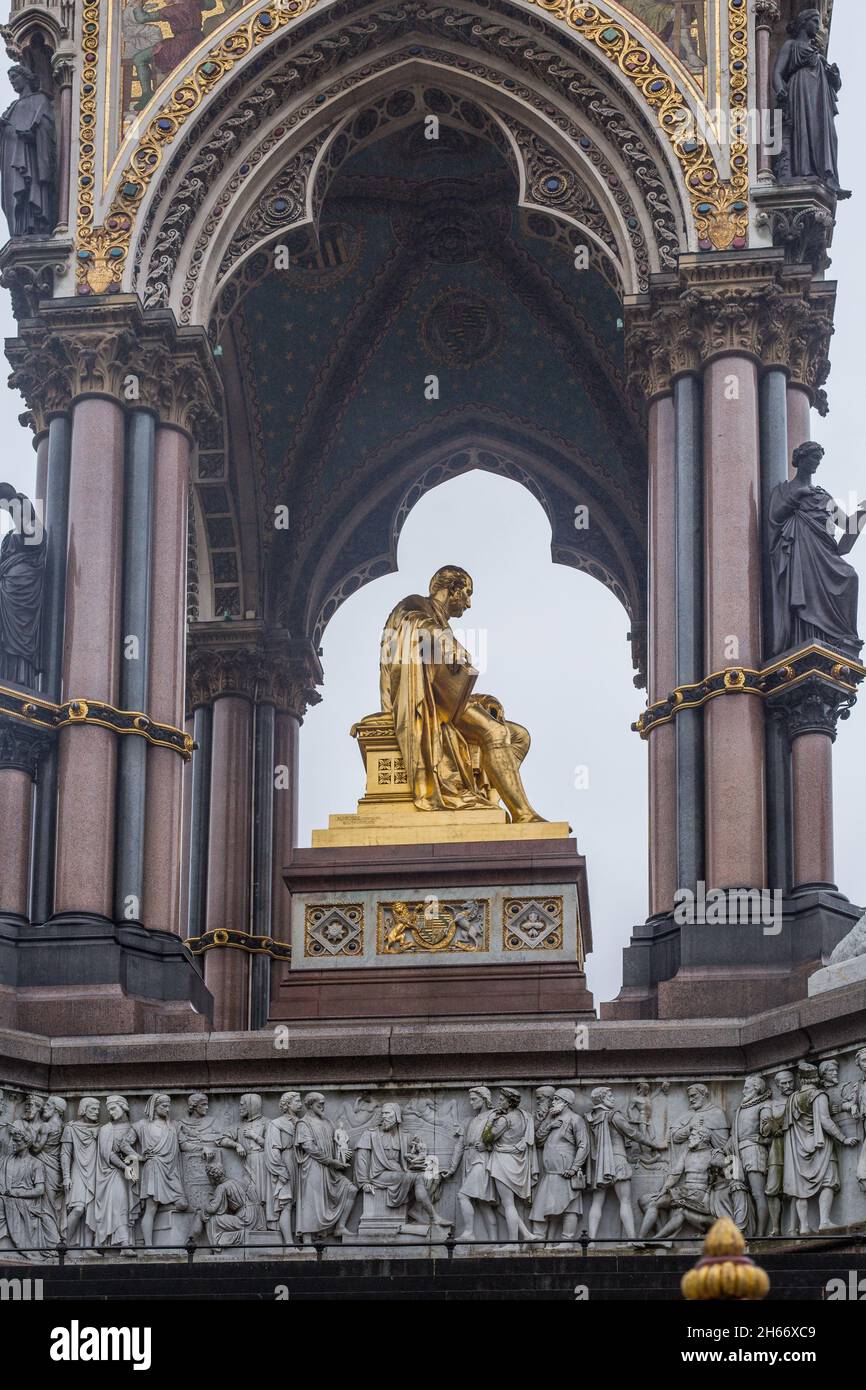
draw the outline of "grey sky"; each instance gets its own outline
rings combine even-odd
[[[598,1002],[619,990],[622,949],[634,924],[646,917],[646,747],[628,727],[642,707],[643,693],[633,688],[626,613],[602,584],[550,562],[550,529],[539,504],[517,484],[476,472],[431,491],[417,505],[405,524],[398,555],[399,573],[372,583],[340,608],[325,634],[323,702],[306,715],[301,744],[301,844],[309,844],[311,829],[326,826],[329,813],[353,811],[364,786],[361,760],[347,730],[354,721],[378,708],[378,640],[385,617],[399,597],[425,588],[432,572],[445,562],[466,565],[475,580],[475,600],[462,625],[486,633],[486,670],[477,687],[502,698],[508,716],[527,726],[534,740],[523,771],[530,799],[544,817],[570,821],[587,864],[595,947],[587,972]],[[814,416],[814,434],[829,451],[818,480],[841,500],[866,498],[866,475],[860,455],[864,386],[862,223],[857,199],[840,206],[831,273],[840,283],[830,383],[831,414],[825,422]],[[855,902],[866,902],[862,780],[866,761],[866,713],[859,707],[841,728],[835,751],[836,868],[839,885]],[[846,0],[835,5],[831,51],[844,73],[839,124],[843,184],[862,190],[866,157],[853,56],[866,33],[863,6]],[[6,448],[0,475],[28,491],[34,482],[30,435],[18,425],[21,397],[0,387],[0,433]],[[7,292],[0,292],[0,319],[6,336],[15,331]],[[866,540],[851,556],[862,575],[866,569]],[[0,82],[2,107],[13,97],[4,76]],[[586,768],[588,787],[575,786],[577,768]]]

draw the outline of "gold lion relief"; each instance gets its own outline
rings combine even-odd
[[[378,909],[378,950],[380,954],[406,954],[448,952],[477,952],[487,950],[489,939],[489,903],[485,900],[440,901],[434,894],[420,901],[380,902]]]

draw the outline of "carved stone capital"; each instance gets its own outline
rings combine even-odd
[[[781,720],[790,743],[802,735],[817,733],[823,734],[835,741],[838,722],[848,718],[857,696],[815,673],[798,684],[781,690],[768,698],[768,710],[771,715]]]
[[[764,28],[771,29],[779,22],[781,15],[779,0],[754,0],[753,8],[755,17],[756,28]]]
[[[822,274],[830,264],[828,253],[833,237],[837,199],[829,189],[813,183],[775,183],[755,190],[754,199],[757,209],[755,226],[770,233],[774,246],[783,249],[787,263],[793,265],[809,265],[815,274]]]
[[[51,739],[47,734],[0,713],[0,771],[7,769],[21,770],[27,773],[31,778],[35,778],[39,760],[50,747]]]
[[[697,371],[715,358],[732,354],[750,357],[763,366],[782,366],[793,383],[806,388],[820,410],[823,406],[821,389],[829,373],[828,347],[833,331],[835,284],[813,279],[808,265],[788,266],[780,249],[766,254],[715,261],[709,258],[684,258],[678,274],[657,276],[649,293],[626,304],[626,348],[631,390],[646,402],[669,389],[676,376]]]
[[[187,698],[190,711],[222,696],[235,695],[257,703],[273,704],[276,709],[293,714],[300,721],[309,706],[321,700],[315,686],[322,682],[322,668],[314,648],[309,642],[291,639],[282,633],[266,632],[261,623],[248,621],[233,623],[212,622],[194,625],[190,632],[187,663]]]
[[[66,409],[81,395],[94,392],[115,397],[121,404],[154,409],[161,422],[175,424],[194,434],[204,421],[217,415],[221,386],[207,339],[198,329],[179,329],[170,310],[143,311],[136,296],[108,296],[98,299],[55,300],[41,305],[36,314],[20,325],[18,337],[7,342],[7,355],[13,368],[10,385],[23,393],[38,431],[51,413]]]
[[[12,238],[0,252],[0,286],[10,291],[13,313],[17,320],[30,319],[37,317],[39,302],[53,297],[55,278],[63,275],[73,248],[71,241],[47,240],[43,241],[33,238]]]

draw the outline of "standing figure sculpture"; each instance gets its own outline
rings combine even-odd
[[[212,1186],[206,1166],[215,1158],[220,1136],[209,1116],[209,1101],[207,1095],[200,1091],[193,1091],[187,1098],[188,1119],[178,1121],[178,1137],[182,1160],[183,1184],[191,1211],[195,1212],[206,1205],[212,1194]]]
[[[9,69],[9,81],[18,96],[0,117],[0,197],[11,237],[36,236],[48,237],[53,233],[55,221],[56,150],[55,119],[51,98],[38,89],[38,80],[30,68],[20,63]]]
[[[602,1086],[593,1089],[590,1097],[592,1105],[587,1115],[591,1142],[591,1156],[589,1184],[594,1190],[588,1221],[588,1233],[594,1241],[599,1229],[607,1194],[613,1188],[617,1199],[622,1231],[629,1240],[635,1240],[635,1224],[631,1183],[633,1169],[627,1158],[626,1139],[662,1152],[666,1146],[649,1138],[628,1121],[618,1106],[610,1088]]]
[[[509,1087],[501,1087],[499,1101],[483,1132],[482,1139],[491,1151],[488,1167],[506,1226],[508,1240],[515,1244],[521,1236],[526,1240],[535,1240],[536,1236],[523,1220],[516,1205],[517,1199],[529,1202],[537,1175],[534,1126],[532,1116],[521,1108],[519,1092]]]
[[[40,1119],[31,1137],[30,1152],[41,1159],[45,1170],[46,1201],[50,1206],[59,1232],[64,1231],[65,1217],[63,1195],[63,1181],[60,1150],[66,1107],[66,1101],[61,1097],[53,1095],[46,1097],[42,1105]]]
[[[863,1141],[857,1168],[857,1179],[864,1194],[866,1194],[866,1046],[857,1052],[855,1060],[861,1075],[860,1081],[856,1084],[855,1097],[849,1105],[851,1113],[863,1122]]]
[[[27,1125],[17,1121],[11,1126],[9,1134],[11,1153],[0,1160],[0,1239],[8,1236],[15,1248],[29,1258],[32,1251],[41,1251],[57,1242],[57,1228],[46,1202],[45,1170],[42,1161],[29,1153]]]
[[[772,611],[771,656],[776,656],[796,646],[820,642],[839,648],[856,658],[863,644],[857,634],[858,574],[843,557],[857,538],[860,509],[854,518],[839,518],[855,525],[839,543],[834,536],[836,505],[831,495],[811,481],[825,453],[819,444],[808,441],[795,450],[793,457],[796,477],[775,487],[769,505],[769,560],[772,583]]]
[[[395,607],[387,619],[381,642],[380,689],[382,711],[391,715],[415,805],[419,810],[490,809],[492,802],[487,786],[501,799],[514,823],[542,820],[530,805],[520,777],[520,766],[531,743],[526,729],[503,718],[501,705],[492,697],[472,693],[477,675],[469,654],[450,630],[449,618],[461,616],[470,606],[474,582],[460,566],[444,566],[431,578],[428,597],[410,595]]]
[[[268,1176],[266,1215],[269,1226],[277,1225],[284,1245],[293,1245],[292,1208],[297,1196],[297,1164],[294,1147],[297,1123],[304,1110],[299,1092],[291,1091],[283,1094],[279,1102],[280,1115],[268,1123],[265,1133],[265,1160]]]
[[[133,1242],[133,1228],[139,1216],[139,1205],[136,1194],[139,1167],[135,1132],[129,1120],[129,1104],[124,1096],[110,1094],[105,1102],[109,1119],[100,1126],[97,1144],[95,1201],[94,1205],[95,1239],[97,1246],[115,1246],[131,1249]]]
[[[60,1152],[66,1211],[66,1239],[69,1246],[90,1244],[96,1228],[95,1216],[96,1170],[100,1103],[98,1099],[84,1096],[80,1099],[76,1120],[66,1124],[62,1132]]]
[[[304,1099],[304,1115],[298,1121],[295,1132],[295,1151],[298,1175],[295,1228],[298,1237],[331,1234],[340,1238],[351,1236],[346,1223],[358,1190],[347,1175],[348,1157],[338,1152],[335,1141],[335,1127],[325,1115],[325,1096],[319,1092],[310,1092]]]
[[[763,1075],[752,1075],[745,1078],[741,1102],[735,1113],[731,1138],[731,1149],[733,1160],[733,1173],[735,1180],[746,1184],[754,1206],[755,1222],[755,1234],[760,1237],[768,1233],[770,1221],[770,1209],[766,1192],[770,1139],[761,1133],[762,1117],[771,1100],[769,1089]]]
[[[819,1230],[835,1229],[830,1214],[834,1196],[840,1189],[839,1169],[836,1144],[856,1148],[858,1140],[845,1136],[831,1118],[828,1097],[818,1084],[818,1070],[809,1064],[800,1063],[800,1085],[789,1094],[783,1119],[784,1145],[782,1188],[785,1194],[794,1201],[801,1235],[810,1234],[808,1200],[817,1196],[819,1212]]]
[[[782,149],[777,162],[776,172],[781,181],[818,180],[834,193],[840,193],[838,166],[838,144],[835,121],[838,110],[837,95],[842,85],[838,66],[827,62],[820,43],[821,13],[817,8],[806,8],[788,24],[789,39],[780,48],[773,74],[773,95],[783,114]]]
[[[268,1176],[265,1155],[265,1135],[268,1123],[262,1115],[263,1106],[261,1095],[254,1093],[241,1094],[239,1102],[239,1126],[229,1135],[224,1135],[219,1142],[221,1147],[232,1148],[243,1162],[248,1178],[258,1195],[260,1207],[257,1229],[266,1230],[266,1208],[268,1185]]]
[[[46,551],[46,540],[30,501],[9,484],[0,482],[0,511],[7,511],[15,523],[0,542],[0,681],[7,680],[33,687],[40,665],[40,634]]]
[[[139,1198],[143,1205],[141,1228],[144,1244],[152,1247],[155,1219],[160,1206],[180,1213],[187,1210],[187,1202],[182,1181],[180,1148],[177,1127],[170,1117],[170,1097],[166,1094],[154,1094],[147,1101],[144,1118],[138,1120],[132,1128],[136,1134],[140,1160]]]
[[[469,1090],[469,1102],[473,1112],[472,1118],[457,1133],[457,1141],[448,1166],[441,1174],[443,1181],[459,1170],[463,1176],[457,1195],[457,1202],[464,1228],[456,1238],[460,1241],[475,1240],[474,1219],[477,1212],[480,1216],[485,1239],[493,1241],[497,1236],[496,1205],[497,1199],[496,1192],[489,1170],[489,1150],[482,1136],[493,1116],[491,1092],[486,1086],[475,1086]]]
[[[554,1093],[548,1113],[536,1131],[536,1140],[542,1142],[541,1173],[531,1206],[530,1219],[535,1235],[551,1237],[556,1222],[562,1223],[559,1233],[563,1240],[572,1241],[576,1235],[578,1218],[583,1212],[582,1192],[586,1185],[584,1166],[589,1154],[589,1134],[584,1120],[573,1108],[574,1092],[567,1088],[558,1088]]]

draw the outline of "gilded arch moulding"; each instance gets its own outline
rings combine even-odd
[[[430,13],[412,2],[391,13],[373,10],[363,30],[328,48],[316,45],[279,70],[268,72],[251,91],[243,89],[240,78],[221,95],[221,121],[197,146],[190,131],[182,140],[149,205],[138,240],[133,269],[134,286],[147,259],[145,302],[166,303],[181,250],[215,181],[226,165],[235,166],[226,187],[216,198],[191,252],[178,308],[182,321],[189,311],[207,243],[216,228],[229,222],[224,215],[235,194],[280,142],[286,140],[285,160],[295,157],[288,132],[305,122],[327,124],[329,107],[358,91],[358,75],[344,72],[356,45],[369,44],[370,31],[384,29],[388,38],[417,34],[416,11],[423,11],[426,30],[441,40],[451,38],[473,17],[443,6]],[[683,245],[684,214],[658,153],[653,154],[640,118],[628,116],[585,71],[558,59],[553,66],[530,30],[519,34],[500,25],[487,25],[473,37],[473,49],[492,62],[443,49],[410,45],[401,53],[391,51],[363,67],[362,81],[376,81],[393,66],[423,52],[432,62],[450,67],[457,77],[476,81],[480,90],[470,95],[483,104],[493,96],[501,104],[511,101],[516,112],[548,126],[548,141],[559,131],[574,143],[577,156],[586,164],[586,177],[605,187],[610,212],[622,225],[625,246],[633,236],[632,223],[640,223],[624,205],[625,185],[630,178],[642,193],[643,233],[651,237],[655,248],[651,269],[672,268]],[[309,83],[311,68],[316,70],[318,91],[292,110],[292,94],[303,94],[302,70]],[[550,102],[553,91],[560,104],[580,108],[582,128]],[[605,143],[617,151],[619,169],[606,169]],[[527,74],[526,83],[516,83],[510,73],[519,65]],[[264,137],[253,146],[249,136],[264,128]],[[159,205],[169,195],[169,209],[158,218]],[[327,89],[319,86],[327,72],[335,78]],[[153,246],[147,243],[158,221]],[[191,156],[181,178],[179,166]],[[504,52],[510,66],[502,67]]]
[[[147,190],[160,170],[164,156],[195,112],[202,108],[230,72],[287,25],[295,24],[325,0],[281,0],[247,15],[208,52],[200,56],[167,95],[127,155],[122,155],[102,224],[95,222],[101,18],[107,0],[89,0],[82,10],[82,78],[80,88],[80,110],[77,245],[80,290],[97,294],[128,281],[126,263],[136,224]],[[707,137],[695,122],[684,140],[682,113],[695,110],[684,85],[632,31],[621,12],[614,16],[583,0],[525,0],[557,28],[578,40],[584,53],[593,53],[621,75],[622,88],[632,88],[653,115],[682,174],[701,249],[739,248],[746,245],[748,212],[748,148],[734,141],[730,149],[730,177],[722,171]],[[748,18],[746,0],[727,0],[729,44],[727,75],[732,108],[746,103],[748,78]]]

